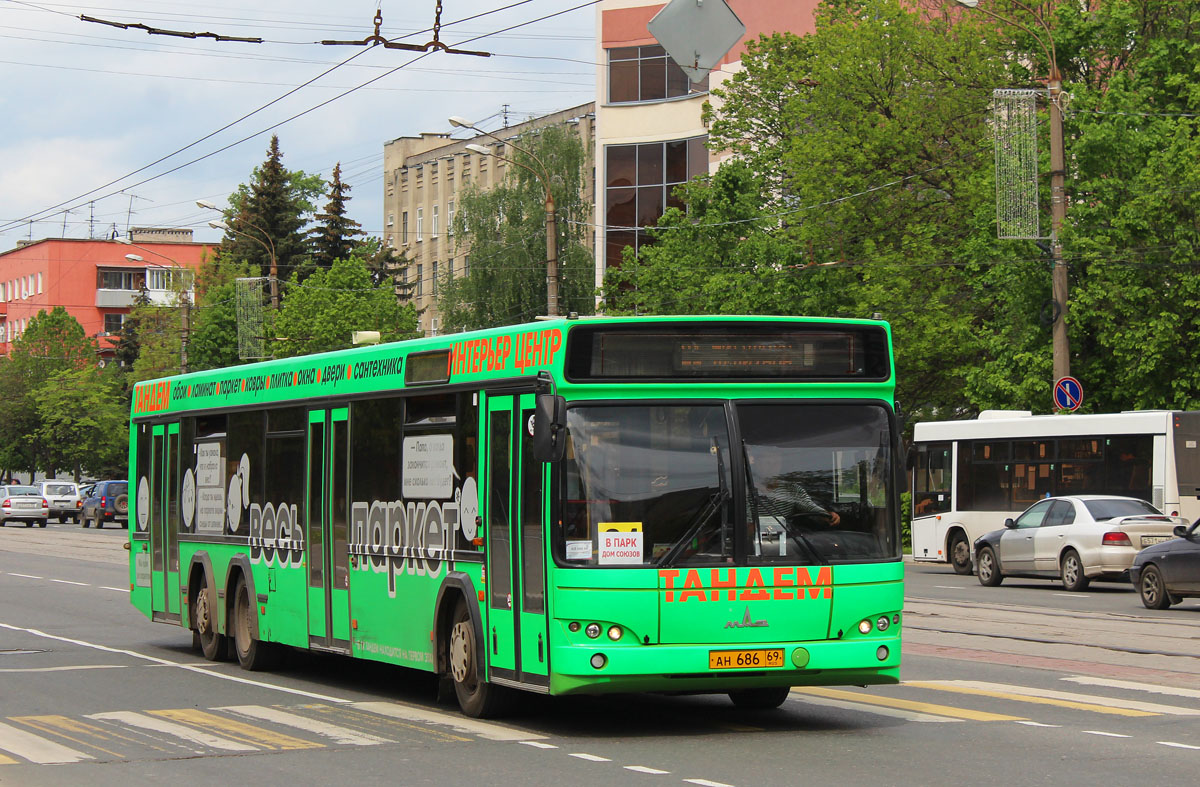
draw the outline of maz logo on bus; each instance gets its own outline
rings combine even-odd
[[[761,570],[753,567],[746,572],[744,581],[739,581],[737,569],[710,569],[708,584],[702,580],[700,570],[687,570],[682,587],[677,584],[678,577],[685,572],[679,569],[659,569],[659,576],[663,583],[666,602],[719,601],[723,590],[728,601],[800,600],[807,599],[832,599],[832,573],[830,567],[821,567],[813,578],[811,569],[800,567],[777,567],[772,570],[772,587],[765,585]]]

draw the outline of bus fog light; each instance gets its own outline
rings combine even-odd
[[[883,661],[887,660],[890,652],[887,646],[881,646],[877,649],[877,653],[876,653],[878,660]]]
[[[607,664],[607,659],[605,655],[601,653],[592,654],[590,661],[592,667],[596,669],[601,669]]]
[[[881,632],[885,631],[889,628],[891,624],[889,619],[886,615],[878,618],[875,624],[877,629]]]
[[[569,631],[573,633],[577,632],[581,629],[581,624],[577,621],[572,621],[568,626]]]
[[[868,619],[864,619],[859,623],[858,628],[861,634],[869,634],[872,629],[872,622]]]
[[[802,668],[808,665],[810,658],[809,652],[803,648],[796,648],[791,655],[791,659],[794,666],[798,668]]]
[[[622,631],[621,627],[617,625],[613,625],[608,629],[607,634],[608,638],[614,642],[619,640],[622,635]]]
[[[601,629],[599,625],[593,622],[588,624],[585,630],[587,637],[595,639],[600,635]]]

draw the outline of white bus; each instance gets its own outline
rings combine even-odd
[[[974,540],[986,532],[1002,528],[1005,518],[1014,517],[1038,499],[1050,496],[1078,494],[1126,495],[1147,500],[1166,513],[1194,519],[1200,515],[1200,411],[1133,411],[1111,414],[1033,415],[1028,411],[984,411],[974,420],[916,423],[912,462],[912,552],[915,561],[950,562],[959,574],[972,573]]]

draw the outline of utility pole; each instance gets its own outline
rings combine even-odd
[[[187,374],[188,370],[188,358],[187,353],[190,323],[190,315],[191,299],[189,290],[185,286],[181,292],[181,346],[180,351],[181,373]],[[186,281],[181,284],[186,284]]]

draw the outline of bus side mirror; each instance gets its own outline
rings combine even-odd
[[[533,441],[532,446],[534,459],[544,462],[556,462],[564,458],[566,442],[566,409],[564,397],[549,393],[539,393],[536,398]]]

